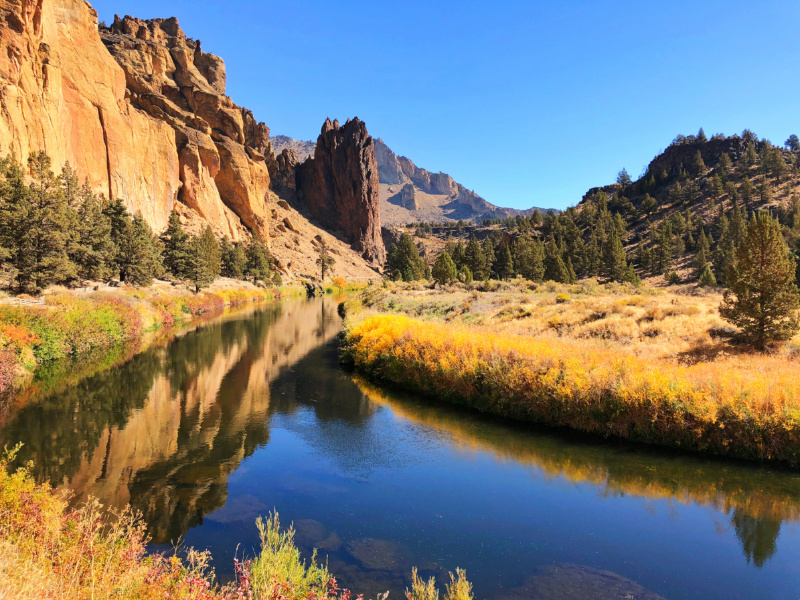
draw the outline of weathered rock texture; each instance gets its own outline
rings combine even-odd
[[[264,226],[270,179],[265,156],[271,153],[268,128],[254,119],[252,112],[238,106],[225,94],[226,72],[222,59],[202,51],[200,42],[187,38],[175,18],[145,21],[127,16],[121,19],[117,17],[109,30],[101,32],[102,41],[124,71],[127,87],[126,98],[131,105],[159,121],[165,122],[174,131],[174,145],[179,161],[180,188],[177,199],[194,210],[220,232],[239,237],[241,224],[252,230],[261,230]]]
[[[0,0],[0,150],[24,158],[33,150],[45,149],[57,166],[69,161],[97,192],[123,199],[132,212],[140,211],[155,230],[162,230],[174,205],[187,219],[210,223],[215,231],[239,239],[247,234],[245,228],[258,229],[264,221],[270,180],[264,155],[271,153],[268,142],[269,130],[225,96],[225,68],[222,59],[201,51],[200,44],[186,37],[175,19],[143,21],[129,17],[117,18],[111,28],[98,33],[97,14],[84,0]]]
[[[386,256],[381,236],[379,177],[375,153],[375,145],[363,122],[356,118],[347,122],[341,128],[338,122],[327,119],[323,126],[314,151],[314,157],[299,165],[296,170],[297,201],[305,206],[313,217],[319,220],[323,227],[340,231],[366,259],[376,264],[382,264]]]
[[[175,148],[174,131],[165,121],[153,119],[125,102],[126,86],[124,73],[104,47],[97,32],[97,13],[84,0],[0,0],[0,152],[11,151],[24,160],[33,150],[46,150],[57,166],[69,161],[98,191],[125,199],[131,209],[140,211],[154,227],[163,226],[180,185],[178,156]]]

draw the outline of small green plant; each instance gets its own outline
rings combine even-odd
[[[294,543],[294,530],[292,526],[281,532],[278,512],[273,512],[266,519],[260,518],[256,521],[261,541],[261,554],[250,564],[249,573],[254,598],[326,598],[331,576],[325,567],[317,564],[315,551],[308,566],[302,558],[299,550]]]

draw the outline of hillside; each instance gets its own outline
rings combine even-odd
[[[592,277],[622,281],[640,279],[655,285],[697,281],[708,265],[718,284],[725,284],[725,275],[748,218],[756,211],[767,210],[780,220],[788,246],[795,249],[800,239],[800,150],[778,147],[747,130],[740,135],[725,136],[718,134],[708,140],[702,130],[697,136],[679,136],[661,153],[653,159],[640,179],[633,181],[623,169],[616,183],[590,189],[576,206],[562,213],[518,216],[489,224],[457,226],[443,224],[396,228],[387,237],[387,243],[398,243],[403,232],[411,235],[425,260],[431,265],[446,247],[459,267],[478,268],[482,276],[498,277],[520,275],[536,280],[547,279],[568,282],[577,278]],[[473,235],[481,244],[485,257],[479,260],[465,256],[465,244]],[[510,251],[508,260],[502,253],[506,247]]]

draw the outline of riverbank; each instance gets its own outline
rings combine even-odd
[[[69,508],[69,494],[53,490],[46,484],[36,484],[27,466],[9,473],[14,450],[0,460],[0,597],[34,600],[58,597],[64,600],[102,599],[129,600],[190,600],[349,600],[354,596],[347,590],[340,589],[333,575],[314,557],[307,563],[294,543],[294,528],[282,528],[277,513],[256,520],[261,542],[260,550],[255,556],[235,561],[235,582],[224,586],[219,584],[211,567],[211,553],[187,549],[171,556],[146,554],[145,523],[128,508],[118,513],[109,513],[94,499],[76,509]],[[457,569],[444,595],[445,600],[472,600],[471,587],[463,570]],[[438,594],[434,579],[424,582],[417,577],[415,568],[410,600],[429,600]]]
[[[593,284],[529,286],[519,282],[513,284],[454,286],[445,290],[395,284],[372,291],[351,304],[344,359],[371,378],[496,415],[648,443],[742,458],[800,464],[800,393],[794,342],[772,355],[751,354],[727,341],[725,326],[716,313],[719,295],[687,289],[670,292]]]
[[[220,279],[204,292],[193,293],[184,286],[173,286],[165,281],[146,288],[121,287],[99,291],[58,288],[49,290],[39,298],[24,296],[8,297],[0,301],[0,394],[25,386],[39,367],[59,360],[87,355],[125,346],[135,346],[149,334],[173,331],[201,318],[213,318],[227,310],[251,304],[306,294],[302,287],[270,288],[266,289],[231,280]]]

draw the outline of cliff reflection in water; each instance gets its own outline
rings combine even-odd
[[[74,490],[77,502],[93,495],[107,506],[121,507],[128,503],[143,513],[154,543],[174,541],[208,513],[225,505],[228,477],[249,454],[269,440],[270,383],[280,373],[335,336],[342,325],[330,298],[307,301],[277,304],[254,314],[240,315],[196,329],[165,346],[140,353],[124,365],[105,371],[57,394],[28,404],[9,417],[0,435],[5,444],[24,443],[19,459],[33,460],[38,478]]]
[[[533,433],[525,427],[513,425],[427,401],[421,401],[406,394],[388,392],[357,376],[353,378],[364,395],[376,404],[390,407],[394,414],[418,424],[447,434],[455,445],[464,451],[487,452],[496,458],[534,467],[545,478],[562,478],[574,484],[588,484],[597,488],[603,497],[627,496],[709,506],[729,516],[730,524],[741,544],[746,560],[760,567],[774,554],[782,523],[800,521],[800,477],[794,472],[690,455],[682,455],[621,443],[592,440],[578,434],[540,430]]]

